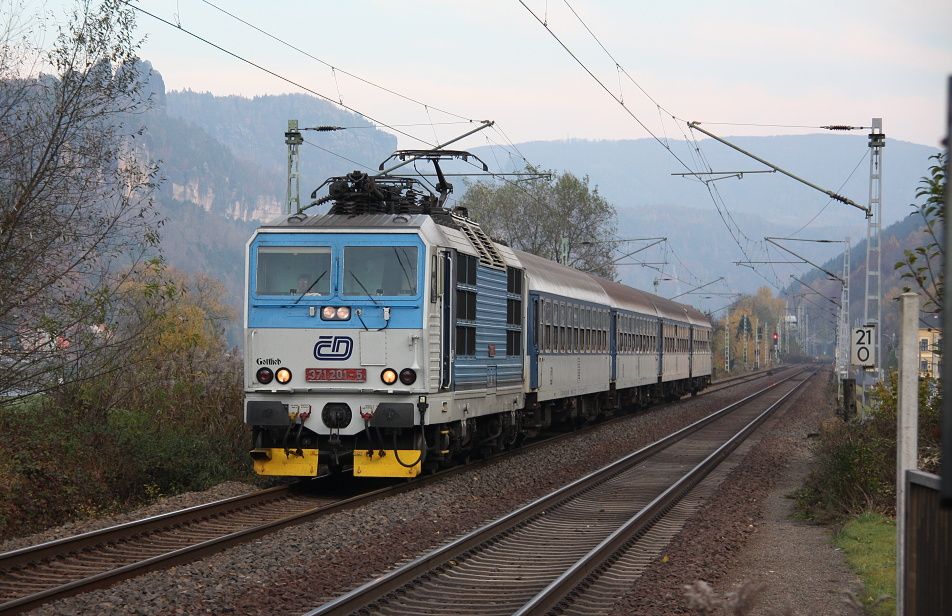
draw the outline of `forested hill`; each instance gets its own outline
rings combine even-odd
[[[908,269],[895,269],[895,264],[903,259],[903,251],[926,245],[931,239],[926,232],[924,220],[910,208],[904,208],[906,216],[883,230],[881,241],[882,251],[882,320],[883,344],[889,362],[893,361],[892,353],[895,349],[895,334],[898,330],[899,316],[899,296],[905,287],[911,287],[916,291],[914,282],[900,277]],[[866,276],[866,239],[852,245],[850,264],[850,324],[857,325],[864,323],[864,303]],[[820,292],[829,297],[839,298],[840,286],[837,281],[829,280],[820,270],[813,270],[804,275],[803,280]],[[843,267],[843,254],[822,263],[824,268],[839,275]],[[789,287],[790,295],[805,291],[808,297],[823,307],[826,302],[808,290],[799,289],[797,283]],[[942,327],[935,316],[923,313],[919,324],[925,326]],[[825,330],[829,325],[825,323],[819,326]]]

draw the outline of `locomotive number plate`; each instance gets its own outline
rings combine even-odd
[[[366,369],[360,368],[327,369],[323,368],[305,368],[305,380],[308,382],[366,382]]]

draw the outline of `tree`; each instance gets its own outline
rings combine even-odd
[[[580,178],[568,172],[559,175],[552,173],[549,180],[537,180],[526,186],[510,182],[500,185],[479,182],[468,186],[468,190],[459,202],[492,238],[503,241],[514,248],[553,260],[559,260],[567,247],[566,265],[613,279],[615,270],[612,257],[616,227],[616,212],[613,206],[599,194],[597,187],[590,187],[588,175]]]
[[[918,215],[924,220],[927,243],[912,250],[904,250],[904,259],[895,264],[895,270],[904,270],[900,277],[913,281],[918,290],[925,298],[922,311],[940,313],[943,305],[942,299],[944,276],[943,270],[944,248],[941,238],[944,229],[945,207],[945,198],[947,187],[946,167],[948,163],[946,153],[939,153],[929,158],[936,161],[929,169],[929,174],[920,180],[920,187],[916,194],[917,199],[925,198],[921,204],[910,204],[915,211],[912,215]],[[909,291],[911,287],[904,287],[904,291]]]
[[[740,297],[731,304],[724,318],[716,322],[712,338],[715,365],[719,368],[724,365],[725,343],[724,328],[728,329],[727,341],[730,346],[730,355],[733,366],[743,367],[746,359],[747,367],[751,367],[764,348],[763,337],[759,346],[756,342],[758,329],[761,336],[765,336],[768,352],[772,350],[772,335],[783,318],[785,306],[783,300],[774,296],[768,287],[762,287],[753,295],[745,295]]]
[[[149,103],[142,94],[143,72],[135,51],[133,10],[121,0],[104,0],[99,6],[83,0],[75,5],[66,24],[58,27],[51,50],[37,50],[33,39],[45,37],[45,25],[34,18],[23,18],[23,7],[8,4],[0,12],[0,225],[0,403],[117,367],[130,332],[117,326],[129,306],[122,292],[126,282],[144,269],[138,265],[158,258],[158,219],[152,200],[157,167],[136,158],[135,139],[143,133],[139,115]],[[40,73],[40,66],[54,74]]]

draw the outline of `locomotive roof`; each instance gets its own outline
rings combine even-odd
[[[285,215],[262,225],[261,228],[280,228],[284,229],[317,228],[421,228],[432,218],[428,215],[420,214],[362,214],[356,215],[325,214],[314,216],[307,216],[302,219],[292,215]]]

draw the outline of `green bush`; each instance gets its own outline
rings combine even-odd
[[[849,515],[871,510],[891,516],[895,506],[897,395],[897,380],[894,372],[885,382],[878,384],[872,391],[872,403],[865,413],[847,422],[839,418],[827,419],[821,427],[819,439],[815,451],[815,465],[804,485],[796,494],[799,510],[805,516],[822,521],[840,520]],[[940,399],[935,381],[923,378],[919,383],[919,466],[933,472],[938,468]]]
[[[69,520],[146,503],[162,495],[204,489],[223,480],[250,478],[247,447],[250,440],[242,416],[242,368],[238,352],[225,348],[220,307],[215,302],[221,291],[213,282],[179,276],[178,290],[169,305],[129,350],[122,373],[103,374],[61,386],[52,392],[15,401],[0,401],[0,432],[4,433],[7,455],[0,457],[0,532],[7,536],[34,531]]]

